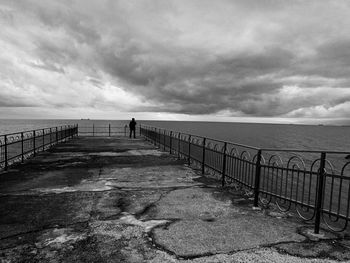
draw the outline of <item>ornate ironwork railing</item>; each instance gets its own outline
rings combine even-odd
[[[47,128],[20,132],[2,135],[0,135],[0,170],[2,169],[7,170],[9,166],[13,164],[18,162],[22,162],[31,156],[35,156],[38,152],[47,150],[49,148],[54,145],[67,140],[77,135],[78,131],[78,125],[72,125],[74,126],[68,125],[70,126],[64,126]]]
[[[293,209],[299,217],[306,221],[314,224],[314,232],[319,233],[321,223],[333,231],[344,231],[348,226],[350,218],[350,160],[346,158],[350,152],[320,151],[312,151],[288,149],[265,149],[229,142],[178,132],[146,126],[139,127],[140,134],[160,148],[187,160],[188,164],[195,164],[200,167],[202,173],[210,172],[221,181],[222,185],[235,183],[251,191],[254,198],[254,206],[262,205],[266,206],[274,202],[280,211],[287,212]]]
[[[127,125],[123,126],[113,126],[109,123],[108,126],[98,126],[94,124],[90,125],[92,126],[79,126],[78,133],[78,135],[87,136],[110,136],[108,137],[115,136],[126,136],[129,131],[129,129]]]

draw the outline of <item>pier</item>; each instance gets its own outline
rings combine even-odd
[[[347,232],[335,233],[322,228],[319,234],[314,234],[314,224],[307,224],[291,213],[282,213],[274,206],[258,207],[254,205],[254,192],[244,188],[223,186],[221,181],[203,171],[201,166],[196,167],[180,154],[172,154],[163,144],[155,145],[141,137],[130,139],[124,136],[106,137],[91,136],[79,137],[72,133],[69,139],[55,145],[25,161],[11,166],[0,174],[0,212],[0,262],[302,262],[326,262],[350,260],[349,243]]]

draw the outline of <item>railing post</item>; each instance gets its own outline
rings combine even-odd
[[[4,147],[5,161],[5,170],[9,169],[8,168],[8,148],[7,139],[7,135],[4,135],[4,145],[5,149]]]
[[[50,128],[50,148],[52,145],[52,128]]]
[[[166,148],[166,130],[164,130],[163,137],[163,149],[165,152]]]
[[[156,146],[157,130],[157,128],[154,128],[154,145]]]
[[[179,131],[178,136],[178,159],[180,159],[180,144],[181,134]]]
[[[159,138],[158,134],[158,130],[159,129],[155,128],[155,139],[156,145],[155,143],[156,147],[158,143],[158,136]]]
[[[202,174],[204,174],[205,168],[205,156],[206,142],[206,138],[203,138],[202,149],[202,167],[201,171],[202,169]]]
[[[61,141],[65,142],[66,138],[66,126],[63,126],[62,131],[63,129],[62,135],[63,133],[62,138],[63,140]]]
[[[171,130],[170,132],[170,136],[169,149],[170,147],[169,153],[172,154],[172,136],[173,132]]]
[[[155,128],[155,140],[156,144],[155,144],[157,147],[159,135],[157,134],[160,132],[160,128],[158,132],[158,130],[159,129]]]
[[[324,184],[325,171],[326,153],[322,151],[321,156],[320,163],[320,167],[318,173],[316,201],[315,208],[315,225],[314,232],[315,234],[319,234],[320,225],[320,221],[321,217],[323,200]]]
[[[58,141],[58,127],[56,127],[56,139],[55,137],[56,141],[55,139],[57,145]]]
[[[188,165],[190,165],[191,153],[191,135],[189,135],[188,142],[189,140],[188,147]]]
[[[24,160],[24,135],[22,131],[21,133],[21,161],[23,164]]]
[[[108,132],[110,138],[111,135],[111,124],[109,122],[109,129]]]
[[[93,133],[92,131],[93,135],[94,137],[94,123],[92,129],[93,129]]]
[[[158,146],[160,150],[161,145],[160,141],[161,129],[159,129],[158,134],[157,138],[158,136]]]
[[[43,152],[45,149],[45,131],[46,130],[42,129],[43,134],[42,135],[42,145],[43,143],[42,148]]]
[[[223,159],[222,174],[222,187],[226,186],[225,185],[226,168],[226,154],[227,146],[227,142],[224,143],[223,154]]]
[[[154,140],[154,146],[157,146],[157,136],[158,138],[157,132],[157,128],[154,128],[154,137],[153,142]]]
[[[154,145],[157,146],[157,139],[158,137],[157,128],[154,128]]]
[[[36,146],[35,139],[36,137],[35,130],[33,130],[33,154],[35,157],[36,153]]]
[[[258,150],[256,163],[255,176],[254,196],[254,207],[258,207],[259,193],[260,180],[261,172],[261,161],[262,151],[260,150]]]
[[[139,132],[140,134],[138,135],[142,136],[141,125],[140,123],[139,128]]]

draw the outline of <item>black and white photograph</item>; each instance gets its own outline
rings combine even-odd
[[[0,0],[0,263],[28,262],[63,263],[67,262],[186,263],[280,263],[327,263],[350,262],[350,0],[47,0]]]

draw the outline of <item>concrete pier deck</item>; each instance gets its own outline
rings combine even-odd
[[[272,208],[258,210],[253,208],[251,196],[240,189],[228,188],[221,188],[218,182],[201,174],[173,156],[161,151],[142,139],[81,137],[59,145],[7,171],[0,174],[0,262],[335,262],[350,260],[350,239],[323,231],[321,235],[316,236],[312,234],[312,225],[307,225],[299,221],[291,215],[279,213]]]

